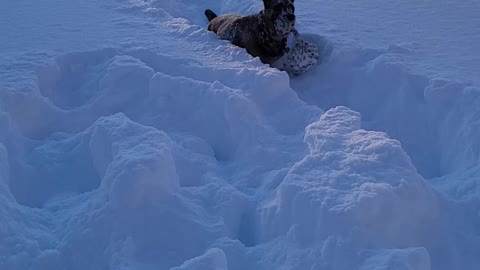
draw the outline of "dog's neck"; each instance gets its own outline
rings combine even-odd
[[[276,29],[275,28],[274,24],[270,18],[265,15],[263,9],[258,15],[258,22],[262,27],[262,33],[261,33],[264,37],[268,37],[270,39],[274,41],[281,42],[286,41],[288,35],[284,36],[283,35],[279,35]]]
[[[262,10],[257,16],[259,25],[261,25],[260,33],[263,37],[266,43],[264,46],[270,48],[269,52],[273,58],[278,58],[282,57],[286,53],[288,53],[289,49],[287,45],[288,41],[288,35],[284,36],[283,35],[279,35],[272,20],[266,16]]]

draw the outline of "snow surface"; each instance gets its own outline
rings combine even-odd
[[[298,269],[425,270],[478,269],[480,262],[480,76],[480,2],[475,0],[403,1],[296,1],[298,26],[305,39],[316,43],[322,52],[322,62],[313,72],[291,79],[287,74],[262,64],[258,59],[207,32],[203,10],[208,7],[219,13],[235,12],[245,14],[258,12],[262,1],[120,0],[95,0],[75,1],[47,0],[0,2],[0,224],[0,270],[153,269],[191,270]]]

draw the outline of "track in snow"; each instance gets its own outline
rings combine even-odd
[[[0,241],[0,269],[196,269],[200,268],[219,269],[371,269],[376,266],[394,269],[473,269],[479,260],[471,251],[479,248],[478,183],[478,89],[472,85],[413,72],[407,61],[415,56],[415,49],[400,44],[381,49],[345,46],[333,37],[310,33],[305,35],[324,48],[323,62],[314,72],[294,79],[253,59],[243,51],[206,32],[202,6],[185,1],[121,1],[106,3],[87,2],[96,9],[95,21],[100,29],[110,29],[108,36],[94,35],[91,26],[83,25],[79,30],[92,34],[83,46],[72,40],[64,43],[78,52],[59,52],[55,39],[45,38],[47,49],[21,54],[22,49],[7,45],[0,99],[0,207],[1,216]],[[222,13],[232,11],[250,13],[259,9],[259,3],[225,1],[209,7]],[[315,26],[304,21],[305,30]]]

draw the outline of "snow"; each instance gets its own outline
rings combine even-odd
[[[262,2],[225,0],[208,3],[156,0],[89,0],[78,2],[48,0],[37,3],[14,1],[0,3],[0,227],[0,270],[151,269],[230,269],[361,269],[424,270],[477,269],[480,262],[480,146],[479,31],[479,1],[404,1],[396,3],[381,1],[296,1],[298,28],[306,40],[318,44],[322,63],[312,72],[295,78],[268,66],[236,47],[206,31],[205,7],[221,14],[231,12],[247,14],[259,11]]]
[[[205,269],[223,270],[227,270],[228,268],[226,257],[223,251],[217,248],[214,248],[209,250],[203,255],[192,259],[186,262],[180,267],[171,268],[172,270]]]

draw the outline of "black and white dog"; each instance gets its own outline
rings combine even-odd
[[[218,35],[221,39],[229,40],[233,44],[246,49],[248,53],[259,58],[264,63],[296,75],[303,73],[314,67],[318,61],[319,57],[318,50],[315,45],[307,42],[303,40],[295,29],[295,8],[293,4],[294,0],[263,0],[264,8],[260,13],[248,16],[243,16],[235,14],[229,14],[218,16],[212,11],[208,9],[204,12],[209,21],[208,30],[212,31]]]

